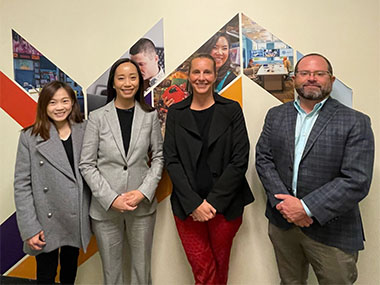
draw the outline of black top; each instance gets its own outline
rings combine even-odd
[[[129,109],[122,109],[116,108],[120,126],[121,130],[125,154],[127,157],[131,135],[132,124],[134,111],[134,107],[133,107]]]
[[[208,154],[208,138],[210,126],[215,107],[215,103],[212,106],[206,109],[202,110],[191,110],[194,118],[196,122],[201,138],[202,142],[202,147],[200,155],[198,159],[195,174],[196,187],[197,187],[196,191],[200,196],[201,198],[205,199],[213,186],[213,177],[209,166],[207,162]]]
[[[66,153],[70,164],[74,175],[75,177],[74,162],[73,151],[72,140],[71,133],[67,140],[61,140],[62,142]]]

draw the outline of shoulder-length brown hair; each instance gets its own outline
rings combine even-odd
[[[47,113],[47,108],[50,101],[59,88],[63,88],[69,95],[71,99],[73,105],[72,110],[68,118],[69,123],[76,122],[74,123],[79,123],[83,121],[83,117],[80,111],[79,103],[78,102],[74,90],[66,83],[59,81],[52,81],[43,87],[39,95],[37,106],[37,112],[35,121],[33,125],[24,129],[24,131],[30,128],[32,128],[31,134],[36,136],[39,135],[45,140],[48,140],[50,137],[50,126],[52,121],[49,117]]]

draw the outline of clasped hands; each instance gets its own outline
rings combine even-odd
[[[275,197],[276,198],[283,201],[276,205],[276,208],[289,223],[293,223],[300,227],[309,227],[313,223],[313,219],[308,216],[304,209],[300,199],[290,195],[286,194],[276,194]]]
[[[113,201],[112,206],[113,209],[122,213],[125,211],[131,211],[135,210],[138,206],[139,203],[143,200],[145,196],[138,190],[134,190],[127,192],[123,193],[120,195]]]
[[[26,240],[27,245],[33,250],[42,250],[43,248],[46,244],[44,233],[45,232],[41,231],[34,236]]]
[[[190,215],[193,219],[194,221],[203,222],[210,220],[215,217],[216,213],[217,212],[215,208],[205,200],[203,200],[202,204],[195,209]]]

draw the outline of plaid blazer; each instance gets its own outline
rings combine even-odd
[[[297,189],[297,197],[303,200],[313,214],[314,223],[308,228],[302,228],[303,232],[316,241],[350,252],[363,249],[364,233],[358,204],[368,193],[372,177],[374,157],[374,140],[369,117],[359,112],[345,106],[334,99],[329,98],[322,108],[310,134],[301,159],[298,176]],[[285,220],[275,207],[280,201],[273,196],[277,194],[293,194],[291,189],[292,183],[295,140],[295,129],[297,113],[292,101],[270,109],[266,117],[264,126],[256,148],[256,168],[268,198],[267,204],[266,215],[270,222],[283,229],[288,229],[294,225]]]

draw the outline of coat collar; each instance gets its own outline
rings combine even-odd
[[[336,100],[330,97],[324,104],[320,111],[317,119],[309,135],[302,157],[302,159],[306,156],[311,149],[314,144],[319,136],[332,118],[334,114],[335,114],[340,103]],[[297,111],[294,106],[293,102],[289,102],[284,120],[284,124],[288,135],[287,143],[288,143],[287,147],[290,151],[291,161],[293,162],[294,157],[295,139],[295,130],[297,118]]]
[[[114,139],[120,153],[125,163],[127,162],[133,152],[136,145],[137,139],[139,135],[144,118],[145,112],[141,107],[138,101],[135,101],[135,108],[133,116],[133,121],[132,125],[130,142],[128,152],[126,157],[125,153],[121,130],[116,108],[113,100],[105,106],[105,117],[111,130]]]
[[[214,92],[215,108],[214,113],[211,121],[209,134],[208,141],[208,146],[211,146],[224,132],[232,122],[233,116],[230,109],[225,108],[229,105],[234,102],[221,96]],[[172,106],[173,109],[182,110],[179,115],[178,119],[179,121],[179,125],[185,129],[193,134],[200,139],[200,136],[196,122],[191,112],[190,107],[192,101],[193,95],[191,95],[184,100]]]
[[[311,131],[306,144],[302,157],[302,159],[305,157],[312,147],[315,142],[327,125],[337,111],[339,106],[339,102],[337,100],[333,99],[330,96],[321,109],[319,113],[318,117]]]
[[[182,109],[189,108],[191,104],[193,98],[193,94],[190,94],[188,97],[181,101],[171,106],[171,108],[176,109]],[[228,104],[232,102],[234,102],[233,101],[221,96],[217,93],[213,93],[213,96],[216,103],[224,104]]]
[[[36,148],[45,159],[68,177],[74,181],[76,181],[76,175],[80,175],[78,171],[74,176],[74,174],[69,161],[65,150],[62,142],[60,138],[57,130],[55,126],[51,122],[50,127],[50,138],[46,140],[39,136],[37,136],[37,141]],[[79,124],[71,123],[71,133],[73,148],[74,163],[75,169],[78,169],[78,164],[80,153],[81,146],[82,142],[80,133],[82,128],[84,127],[83,124]]]

